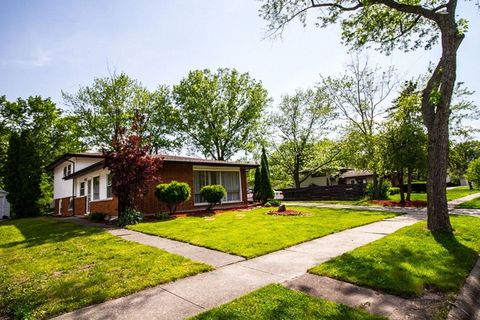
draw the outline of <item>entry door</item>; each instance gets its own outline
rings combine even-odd
[[[87,181],[87,189],[86,206],[86,212],[89,213],[90,213],[90,205],[92,194],[92,181],[91,179]]]

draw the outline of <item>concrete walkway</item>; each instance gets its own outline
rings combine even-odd
[[[208,264],[216,268],[224,266],[241,261],[245,260],[245,258],[198,246],[193,245],[183,242],[168,239],[156,236],[149,235],[142,233],[109,225],[99,223],[95,223],[85,219],[76,217],[61,218],[62,219],[86,226],[103,228],[104,229],[111,234],[122,238],[126,240],[133,241],[142,244],[151,246],[198,261]]]
[[[310,268],[346,252],[381,238],[403,227],[411,225],[422,219],[423,215],[413,214],[408,214],[343,231],[287,248],[276,252],[252,259],[238,262],[221,267],[213,271],[182,279],[174,282],[144,290],[131,295],[81,309],[62,315],[57,319],[181,319],[192,316],[214,307],[218,306],[270,283],[280,283],[302,275]],[[129,234],[124,239],[137,236]]]

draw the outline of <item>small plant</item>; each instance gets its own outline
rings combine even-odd
[[[164,220],[169,218],[170,216],[171,215],[167,212],[156,212],[155,214],[155,218],[160,220]]]
[[[205,201],[209,203],[209,208],[208,206],[207,210],[211,210],[216,204],[221,203],[221,200],[225,197],[227,193],[225,189],[222,185],[209,185],[202,187],[200,191],[201,196],[205,199]]]
[[[104,221],[107,216],[107,214],[102,212],[93,212],[88,215],[88,219],[94,221]]]
[[[119,216],[118,221],[117,219],[116,225],[120,227],[123,227],[127,225],[137,224],[143,220],[143,214],[133,208],[129,207],[130,208],[127,208],[123,215]]]
[[[273,199],[267,202],[267,203],[271,205],[269,206],[275,207],[279,207],[281,205],[281,201],[277,199]]]
[[[386,181],[380,182],[379,180],[379,184],[378,186],[379,190],[378,197],[375,197],[375,192],[374,187],[372,183],[368,183],[366,189],[366,194],[368,198],[368,199],[372,200],[372,199],[376,200],[381,199],[388,199],[388,194],[390,186]]]
[[[159,201],[166,203],[170,213],[171,214],[175,213],[178,205],[183,202],[189,199],[191,194],[191,190],[189,184],[182,182],[172,181],[167,184],[160,184],[156,186],[155,194]]]

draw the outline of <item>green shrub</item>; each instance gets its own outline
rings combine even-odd
[[[426,193],[426,181],[413,181],[411,185],[413,194],[414,193]],[[407,190],[408,185],[406,184],[404,184],[404,190]]]
[[[281,205],[281,201],[277,199],[273,199],[267,202],[267,203],[271,205],[269,206],[276,207],[277,207]]]
[[[156,212],[155,214],[155,218],[162,220],[167,219],[170,217],[170,214],[166,212]]]
[[[175,213],[178,205],[183,202],[189,199],[191,194],[191,190],[189,184],[182,182],[172,181],[167,184],[160,184],[156,186],[155,194],[159,201],[166,203],[170,214]]]
[[[136,224],[142,221],[143,219],[143,214],[133,208],[127,208],[123,215],[120,215],[117,220],[116,225],[120,227],[123,227],[127,225],[131,225]]]
[[[466,172],[466,176],[468,180],[474,183],[476,187],[480,187],[480,158],[477,158],[469,163],[468,168]]]
[[[211,210],[216,204],[221,203],[221,201],[227,194],[226,190],[225,189],[222,185],[208,185],[201,188],[200,193],[201,195],[209,205],[208,210]]]
[[[379,181],[378,185],[379,191],[378,197],[375,197],[373,183],[368,183],[366,189],[366,194],[369,199],[376,199],[374,200],[383,199],[388,199],[388,194],[390,186],[390,185],[387,181],[383,180],[383,182]]]
[[[393,195],[401,193],[400,192],[400,188],[398,187],[390,187],[388,191],[389,195]]]
[[[108,215],[106,213],[102,212],[93,212],[88,215],[88,219],[94,221],[104,221],[105,219]]]

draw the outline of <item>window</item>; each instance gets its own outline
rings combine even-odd
[[[79,196],[85,196],[85,182],[80,182],[79,192]]]
[[[64,177],[70,175],[72,172],[72,165],[70,164],[66,166],[63,169],[63,175]]]
[[[240,173],[237,171],[194,171],[194,177],[193,175],[194,185],[194,202],[198,204],[199,203],[206,203],[202,196],[201,198],[200,191],[201,188],[206,185],[219,184],[224,186],[227,192],[227,196],[221,201],[226,202],[236,202],[241,200],[240,195]]]
[[[100,178],[101,177],[97,176],[93,178],[93,200],[98,200],[100,197]]]
[[[107,175],[106,192],[107,198],[112,198],[112,175],[110,174]]]

